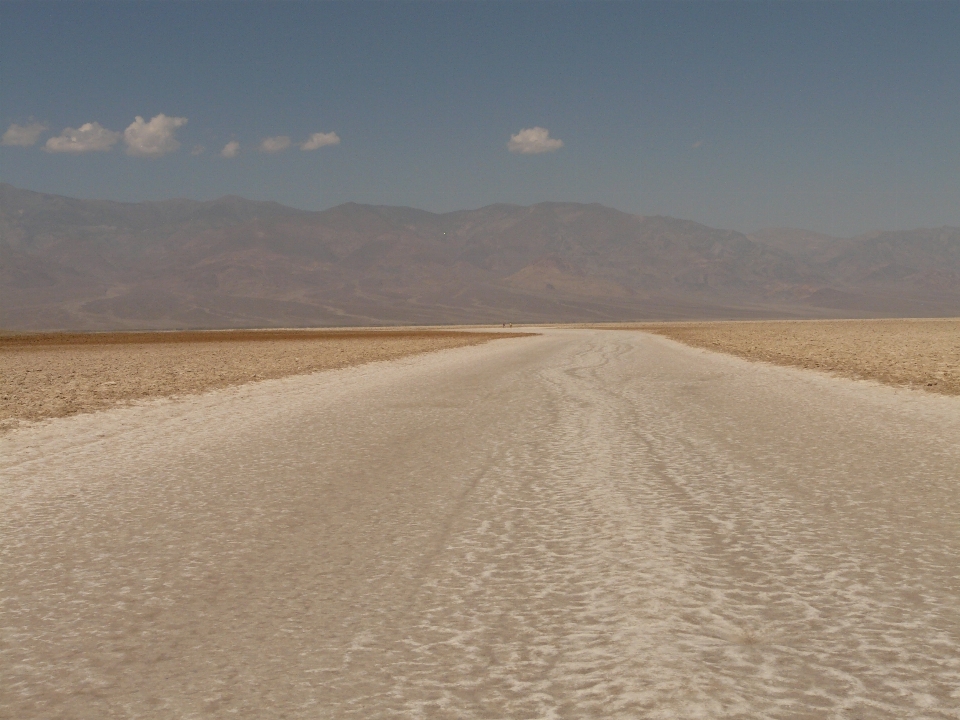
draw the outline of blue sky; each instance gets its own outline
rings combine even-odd
[[[231,193],[316,210],[351,201],[448,211],[499,202],[526,204],[544,201],[600,202],[629,212],[672,215],[739,230],[786,225],[846,235],[872,230],[960,223],[960,2],[630,2],[340,3],[274,2],[131,3],[3,2],[0,15],[0,179],[25,188],[74,196],[135,201],[173,197],[208,199]],[[235,157],[222,157],[227,143],[237,143]],[[300,149],[317,132],[316,149]],[[275,152],[260,149],[268,137]]]

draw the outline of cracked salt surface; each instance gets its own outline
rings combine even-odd
[[[960,400],[750,363],[633,332],[551,330],[543,335],[233,389],[44,423],[0,437],[2,645],[0,649],[0,717],[513,718],[959,718],[960,697]]]

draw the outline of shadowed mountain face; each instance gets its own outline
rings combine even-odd
[[[578,321],[735,317],[867,315],[960,315],[960,228],[874,234],[863,238],[839,239],[791,230],[768,231],[750,236],[666,217],[638,217],[598,205],[546,203],[529,207],[501,205],[444,214],[401,208],[347,204],[319,213],[231,197],[209,202],[178,200],[135,204],[71,199],[21,190],[0,184],[0,325],[7,329],[81,329]]]

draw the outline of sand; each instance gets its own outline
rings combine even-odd
[[[13,335],[0,338],[0,433],[22,423],[104,409],[115,405],[153,398],[192,394],[262,380],[321,371],[485,342],[504,335],[495,332],[425,329],[364,329],[360,330],[314,330],[214,331]]]
[[[841,377],[875,380],[888,385],[911,387],[948,395],[960,395],[960,319],[875,319],[868,320],[764,321],[729,322],[656,323],[631,326],[681,341],[688,345],[731,354],[747,359],[828,372]]]

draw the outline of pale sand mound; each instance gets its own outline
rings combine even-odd
[[[960,395],[960,319],[880,319],[873,320],[773,321],[681,323],[657,323],[630,326],[668,337],[690,345],[732,354],[748,359],[830,372],[844,377],[875,380],[890,385],[913,387],[948,395]]]
[[[14,427],[22,420],[36,420],[98,410],[121,403],[165,396],[199,393],[209,389],[396,358],[426,352],[481,343],[504,335],[500,333],[420,329],[368,329],[360,330],[291,330],[68,334],[43,334],[0,337],[0,431]]]

